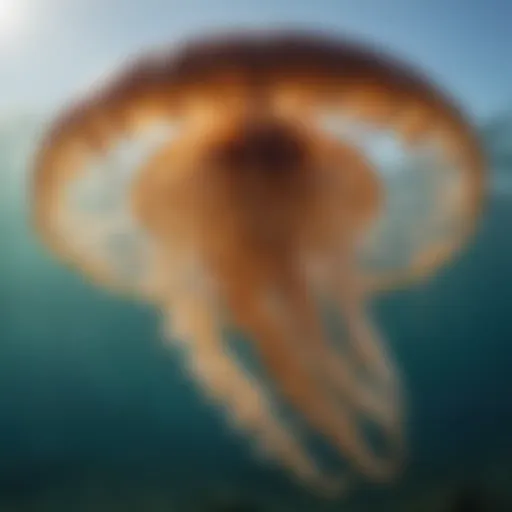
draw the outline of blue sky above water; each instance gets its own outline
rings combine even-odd
[[[146,48],[167,43],[207,31],[245,27],[277,27],[282,26],[324,30],[375,42],[424,69],[438,82],[458,98],[469,113],[479,117],[487,117],[509,105],[512,88],[512,68],[509,64],[509,53],[512,46],[512,32],[509,27],[512,16],[512,3],[502,0],[357,0],[296,0],[217,0],[148,0],[142,1],[120,0],[19,0],[19,4],[25,3],[27,26],[19,35],[0,39],[0,112],[35,109],[39,110],[58,106],[76,91],[123,59]]]

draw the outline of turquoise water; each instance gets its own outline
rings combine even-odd
[[[256,462],[244,436],[232,432],[225,424],[222,412],[205,402],[200,391],[181,369],[181,353],[160,343],[156,314],[147,307],[110,297],[63,268],[48,255],[27,227],[24,193],[26,159],[36,128],[30,119],[18,119],[0,128],[0,167],[3,182],[0,192],[0,341],[0,510],[200,510],[457,510],[448,506],[468,487],[480,488],[489,504],[484,510],[512,510],[512,493],[508,484],[512,479],[512,309],[512,193],[505,186],[512,176],[512,150],[507,148],[512,122],[488,124],[486,135],[499,187],[494,189],[481,230],[470,249],[432,281],[413,290],[388,295],[376,304],[376,313],[406,379],[409,400],[410,461],[402,481],[390,489],[362,488],[338,503],[324,503],[294,486],[277,468]]]

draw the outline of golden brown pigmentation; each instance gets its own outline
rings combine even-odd
[[[33,185],[34,223],[52,251],[102,286],[151,299],[162,312],[168,334],[189,343],[191,370],[214,398],[224,403],[239,426],[252,432],[265,450],[314,488],[331,491],[339,487],[340,478],[326,475],[305,448],[299,434],[282,424],[264,388],[237,366],[221,333],[226,324],[244,330],[281,395],[364,476],[386,482],[399,472],[404,456],[402,391],[399,376],[365,310],[372,292],[425,278],[447,261],[471,234],[483,206],[484,161],[472,130],[455,105],[427,79],[385,55],[353,43],[301,34],[256,34],[195,42],[173,53],[142,58],[91,97],[67,109],[49,131],[37,159]],[[457,229],[448,236],[426,246],[398,271],[377,273],[362,268],[358,255],[367,232],[383,214],[387,195],[373,163],[356,144],[323,131],[315,117],[322,108],[373,128],[393,130],[408,148],[414,149],[426,137],[438,138],[446,160],[461,171],[456,200],[443,199],[438,211],[457,220]],[[87,173],[86,160],[105,152],[121,137],[138,137],[146,127],[163,122],[178,125],[178,135],[165,141],[142,165],[128,189],[129,211],[147,238],[148,252],[141,281],[132,285],[115,273],[117,262],[100,257],[99,244],[86,240],[86,222],[76,221],[72,230],[62,228],[71,217],[66,199],[66,186]],[[350,354],[342,354],[333,345],[321,313],[323,303],[334,304],[345,325]],[[380,427],[388,442],[387,454],[378,453],[365,437],[361,420],[367,418]],[[82,244],[71,243],[72,231]]]

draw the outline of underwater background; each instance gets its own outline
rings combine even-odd
[[[26,197],[30,159],[43,124],[34,116],[14,116],[0,124],[0,241],[0,399],[0,510],[68,511],[89,510],[179,511],[240,510],[396,510],[474,510],[451,507],[458,500],[487,500],[483,510],[512,510],[512,236],[512,116],[504,113],[479,127],[493,167],[486,214],[477,236],[469,248],[434,279],[411,290],[391,293],[375,303],[376,315],[406,379],[410,459],[403,478],[390,488],[361,488],[337,503],[318,500],[289,481],[280,470],[255,458],[244,436],[229,429],[222,410],[210,405],[182,369],[179,349],[162,343],[157,315],[151,308],[103,293],[53,259],[30,230]]]
[[[12,0],[12,5],[26,6],[34,21],[19,47],[2,37],[5,20],[2,9],[10,0],[0,0],[0,512],[162,511],[191,512],[241,511],[448,512],[512,511],[512,128],[511,91],[512,3],[499,0],[331,0],[184,1],[136,0]],[[435,80],[439,79],[473,114],[490,158],[491,182],[484,218],[471,245],[432,280],[405,291],[389,293],[374,303],[376,317],[406,382],[409,459],[402,478],[390,487],[362,486],[335,502],[320,500],[295,484],[278,468],[255,457],[246,436],[231,429],[221,408],[213,407],[183,369],[180,348],[162,342],[158,315],[148,306],[115,297],[91,285],[54,259],[30,230],[27,195],[31,158],[47,117],[38,113],[60,107],[83,80],[102,73],[128,53],[214,28],[277,24],[327,29],[365,39],[373,37],[412,63],[419,62]]]

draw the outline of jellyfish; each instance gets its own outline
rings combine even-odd
[[[474,234],[484,205],[486,162],[473,128],[455,101],[423,74],[375,47],[325,35],[290,31],[264,32],[212,36],[134,58],[110,77],[66,107],[47,130],[35,159],[31,196],[33,225],[52,254],[100,287],[153,305],[160,313],[165,338],[186,345],[188,369],[212,400],[226,407],[235,426],[249,434],[266,454],[311,488],[335,491],[342,485],[342,476],[324,468],[308,447],[303,432],[286,423],[261,380],[243,368],[226,341],[226,328],[241,330],[280,397],[312,431],[319,433],[344,460],[352,473],[376,482],[389,482],[401,472],[406,456],[404,387],[399,371],[370,315],[370,300],[386,291],[423,282],[456,256]],[[371,144],[377,140],[391,140],[402,153],[413,155],[412,163],[394,162],[383,172]],[[339,351],[323,313],[328,306],[342,322],[347,350]],[[388,447],[380,451],[365,435],[364,421],[380,427]]]

